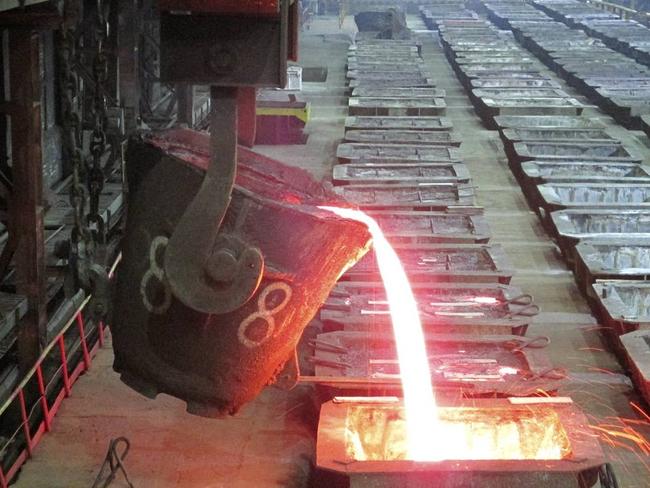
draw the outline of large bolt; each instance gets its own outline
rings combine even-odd
[[[239,263],[236,257],[230,249],[220,249],[213,253],[208,260],[206,264],[206,271],[210,278],[219,282],[230,282],[234,280],[239,268]]]

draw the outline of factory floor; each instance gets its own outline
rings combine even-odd
[[[212,420],[186,415],[183,402],[164,396],[148,401],[122,384],[112,369],[111,341],[98,355],[90,372],[78,382],[53,424],[53,428],[24,467],[15,486],[19,488],[90,488],[102,462],[110,439],[124,435],[131,440],[131,449],[125,463],[135,488],[309,487],[315,444],[316,409],[309,387],[301,387],[289,393],[270,388],[237,416],[224,420]],[[620,418],[638,419],[629,402],[641,403],[624,371],[600,336],[597,323],[556,248],[529,207],[508,167],[497,133],[484,128],[448,64],[436,40],[427,35],[422,53],[439,87],[447,91],[448,114],[462,143],[462,152],[477,188],[478,202],[483,205],[492,230],[492,242],[502,244],[518,272],[512,283],[533,295],[543,310],[527,335],[547,335],[553,340],[548,350],[556,366],[568,368],[572,379],[560,393],[570,397],[585,410],[593,424],[621,424]],[[303,34],[302,66],[327,66],[330,72],[326,83],[305,83],[304,95],[312,103],[312,118],[307,129],[310,136],[306,146],[260,147],[259,151],[288,163],[309,169],[318,179],[328,177],[347,111],[344,89],[344,66],[347,49],[353,28],[349,18],[341,31],[335,17],[317,17],[310,31]],[[616,439],[630,448],[603,446],[615,467],[621,488],[650,488],[650,460],[624,439]],[[615,129],[617,135],[650,157],[647,141],[641,134]],[[592,109],[588,110],[611,124],[611,119]],[[650,428],[636,427],[645,436],[650,438]],[[127,486],[119,476],[113,487]],[[416,18],[412,19],[413,28],[424,28]]]

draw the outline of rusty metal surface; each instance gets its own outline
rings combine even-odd
[[[530,142],[519,142],[514,144],[514,151],[516,158],[520,161],[534,159],[557,160],[565,160],[570,159],[575,161],[582,160],[591,160],[595,161],[602,160],[624,162],[641,162],[642,159],[631,153],[631,151],[622,145],[613,143],[601,144],[577,143],[552,143]]]
[[[335,187],[334,191],[343,198],[363,209],[400,209],[443,210],[457,206],[465,207],[475,205],[475,199],[474,188],[468,184],[454,183],[434,183],[394,184],[393,185],[377,184],[351,185]]]
[[[534,70],[528,71],[521,70],[511,71],[505,71],[497,69],[492,70],[485,70],[483,71],[479,70],[475,72],[471,72],[465,75],[461,74],[461,81],[466,87],[470,84],[472,79],[500,79],[523,80],[534,80],[545,79],[545,77],[541,76],[538,71]]]
[[[505,73],[516,73],[520,72],[527,73],[537,73],[532,62],[528,62],[502,63],[495,61],[468,63],[461,67],[465,76],[468,77],[480,77],[484,73],[500,73],[506,77],[508,77]]]
[[[427,164],[414,163],[380,164],[364,163],[360,164],[350,163],[333,166],[333,184],[370,184],[374,183],[439,182],[451,182],[468,183],[470,180],[469,171],[463,163],[449,163]]]
[[[192,413],[215,417],[235,412],[273,380],[290,381],[292,367],[280,374],[286,364],[293,365],[295,348],[303,329],[325,299],[343,269],[362,255],[370,236],[364,226],[316,209],[314,205],[343,203],[301,170],[289,167],[240,148],[237,183],[220,232],[231,234],[258,248],[264,257],[265,267],[261,283],[254,297],[237,310],[224,314],[204,314],[188,308],[174,298],[167,286],[161,261],[168,237],[201,184],[207,163],[205,135],[187,130],[181,137],[161,137],[158,146],[171,148],[167,153],[150,144],[133,141],[127,158],[138,163],[130,166],[131,199],[122,262],[117,278],[115,316],[111,326],[115,353],[114,368],[125,382],[151,398],[162,392],[184,399]],[[314,242],[327,241],[330,245],[316,247],[309,245]]]
[[[532,399],[527,405],[517,406],[505,399],[474,399],[452,404],[456,407],[466,405],[471,408],[482,409],[503,409],[503,415],[518,416],[516,412],[528,413],[551,409],[557,415],[571,446],[571,453],[568,458],[560,460],[528,460],[444,461],[432,463],[415,463],[411,461],[361,461],[352,459],[346,448],[344,432],[350,408],[362,405],[379,408],[402,408],[399,399],[393,404],[384,402],[373,404],[372,397],[364,401],[347,401],[343,398],[322,405],[318,430],[317,453],[317,468],[339,473],[349,479],[351,488],[404,488],[414,486],[435,486],[439,488],[451,488],[477,486],[478,479],[482,488],[496,488],[506,486],[552,486],[556,488],[579,488],[582,479],[593,485],[598,477],[597,470],[607,461],[596,437],[584,434],[589,431],[589,422],[584,414],[572,403],[548,403],[536,406]],[[443,399],[441,406],[446,406]]]
[[[537,160],[521,163],[521,169],[526,178],[533,184],[568,182],[577,181],[596,183],[629,183],[650,184],[650,173],[647,167],[633,163],[625,163],[601,161],[586,161],[564,162]]]
[[[349,112],[350,115],[368,116],[429,116],[444,115],[446,112],[446,104],[443,98],[381,98],[359,97],[351,97],[348,102]]]
[[[430,73],[420,70],[409,70],[407,66],[401,70],[363,70],[347,70],[347,77],[350,79],[354,79],[364,81],[387,80],[404,82],[405,83],[404,87],[408,87],[411,80],[422,80],[431,79],[432,77]]]
[[[537,186],[543,204],[548,212],[568,208],[650,208],[650,184],[595,183],[586,182],[582,183],[550,183]]]
[[[537,128],[533,129],[525,128],[509,128],[501,130],[501,135],[503,139],[512,143],[522,141],[564,142],[585,142],[597,144],[615,142],[619,142],[603,129],[545,129]]]
[[[407,245],[394,245],[395,252],[397,253],[411,283],[418,282],[475,282],[482,283],[497,282],[503,284],[509,284],[514,273],[514,269],[500,246],[496,245],[474,245],[411,244]],[[375,254],[371,251],[355,265],[344,274],[340,279],[359,282],[381,281]]]
[[[504,28],[512,30],[516,39],[542,59],[547,65],[617,120],[628,128],[640,128],[640,114],[647,112],[646,94],[640,84],[623,85],[634,79],[644,82],[648,79],[649,70],[630,57],[617,52],[596,39],[591,38],[583,31],[569,29],[562,23],[543,17],[543,22],[514,22],[510,12],[505,11],[501,17],[494,12],[493,6],[488,6],[491,15],[495,15],[494,21],[498,23],[500,18]],[[558,15],[549,10],[555,8],[539,2],[538,6],[551,15]],[[614,93],[609,91],[609,87],[617,90],[630,90],[620,98]],[[553,17],[575,26],[576,19]]]
[[[605,125],[597,119],[585,117],[571,116],[499,116],[494,118],[495,122],[501,129],[510,128],[544,128],[553,129],[557,128],[576,129],[604,129]]]
[[[413,55],[398,53],[391,54],[388,53],[384,54],[357,54],[348,56],[347,63],[347,69],[362,71],[366,71],[375,69],[381,65],[389,66],[393,69],[398,66],[407,66],[419,71],[423,66],[423,61],[417,54]]]
[[[459,149],[454,147],[440,146],[412,145],[380,144],[346,143],[338,145],[337,152],[337,157],[341,163],[354,162],[375,162],[397,160],[405,162],[462,162],[462,157]]]
[[[382,59],[394,57],[402,57],[406,59],[419,59],[419,52],[417,47],[413,46],[368,46],[364,40],[364,44],[358,44],[350,46],[348,53],[348,59]]]
[[[454,53],[455,57],[460,56],[464,56],[470,53],[485,53],[490,56],[495,55],[503,55],[508,56],[516,54],[520,54],[524,52],[520,47],[504,42],[502,43],[494,43],[487,45],[482,44],[458,46]]]
[[[569,250],[579,241],[586,239],[618,239],[622,237],[629,238],[650,238],[650,212],[646,210],[621,210],[607,209],[603,210],[593,209],[570,209],[551,213],[551,218],[562,247]]]
[[[459,212],[453,211],[443,212],[407,211],[368,211],[367,213],[377,221],[389,241],[394,244],[403,243],[487,243],[490,238],[490,230],[484,216],[480,215],[482,208],[469,208]]]
[[[383,64],[389,67],[389,69],[394,70],[400,66],[410,67],[415,71],[424,69],[423,59],[416,53],[403,51],[391,51],[381,50],[379,51],[366,51],[358,53],[352,52],[348,55],[346,66],[347,70],[362,71],[372,70]]]
[[[345,123],[346,130],[396,130],[419,131],[436,131],[440,130],[444,131],[451,130],[453,127],[451,120],[445,117],[367,117],[360,116],[356,117],[347,117]]]
[[[577,244],[575,250],[575,272],[577,281],[582,284],[585,291],[589,291],[589,286],[597,280],[614,279],[647,280],[650,275],[650,240],[623,239],[619,240],[594,240],[590,239]]]
[[[627,365],[630,370],[633,381],[646,402],[650,403],[650,331],[646,330],[639,330],[622,335],[620,339],[627,358]]]
[[[474,79],[470,81],[471,87],[475,89],[500,89],[504,90],[517,89],[540,88],[560,88],[559,83],[549,79],[525,79],[521,80],[517,79],[500,79]]]
[[[160,42],[164,54],[160,59],[160,73],[165,82],[184,82],[194,84],[229,86],[245,85],[252,86],[285,86],[289,53],[289,4],[281,3],[280,13],[276,16],[266,16],[263,21],[253,16],[233,16],[217,14],[195,15],[177,15],[172,12],[162,12],[160,24]],[[201,3],[204,7],[209,4]]]
[[[601,323],[617,335],[621,335],[639,329],[650,330],[650,283],[622,280],[605,280],[597,282],[592,285]]]
[[[472,90],[472,95],[477,98],[512,98],[526,100],[526,99],[541,98],[570,98],[568,94],[563,90],[555,88],[512,88],[504,89],[500,86],[495,88],[481,88]]]
[[[348,52],[348,62],[380,62],[385,60],[389,62],[393,62],[401,60],[405,60],[409,62],[422,61],[416,49],[371,49],[369,48],[360,50],[352,49]]]
[[[539,311],[531,296],[523,294],[519,288],[493,283],[425,283],[415,282],[412,286],[422,321],[427,331],[436,333],[504,335],[525,335],[528,326]],[[338,283],[321,309],[320,317],[328,330],[369,331],[391,331],[392,324],[388,311],[385,291],[380,281],[373,282],[342,282]]]
[[[396,8],[380,8],[358,12],[354,16],[354,21],[358,29],[359,33],[366,33],[371,37],[377,37],[381,39],[411,39],[411,34],[406,23],[406,15],[404,9],[395,7]]]
[[[392,77],[386,77],[385,75],[376,73],[361,75],[354,79],[350,79],[349,86],[351,89],[364,86],[377,87],[435,87],[435,81],[427,75],[420,75],[416,74],[398,78]]]
[[[515,65],[529,65],[535,63],[535,59],[526,56],[496,53],[471,53],[465,52],[459,53],[457,52],[454,61],[461,69],[465,69],[463,65]]]
[[[509,115],[580,115],[584,109],[584,105],[574,98],[525,98],[521,99],[513,98],[499,98],[485,97],[480,99],[479,109],[488,112],[490,116]]]
[[[444,98],[446,95],[445,90],[437,88],[415,88],[371,87],[358,87],[353,89],[352,93],[352,97],[388,98],[405,98],[409,99],[420,98]]]
[[[387,76],[391,76],[393,73],[397,73],[399,77],[400,73],[418,73],[422,72],[424,65],[421,60],[417,60],[413,61],[409,59],[405,59],[400,62],[397,61],[392,63],[387,61],[381,62],[370,62],[366,61],[350,62],[348,64],[348,78],[355,78],[357,74],[378,73],[383,73]]]
[[[452,133],[445,131],[399,130],[394,130],[348,130],[345,135],[345,142],[351,142],[381,144],[402,144],[435,145],[460,146],[461,140]]]
[[[542,390],[553,394],[563,382],[564,373],[553,368],[544,351],[543,341],[532,343],[535,347],[521,347],[532,342],[519,336],[486,336],[430,334],[425,338],[431,369],[433,387],[439,390],[460,390],[464,396],[524,396],[533,395]],[[326,393],[329,397],[361,390],[365,395],[382,394],[401,394],[401,382],[393,334],[387,333],[337,331],[318,335],[313,342],[314,354],[308,358],[314,365],[319,387],[328,387]],[[509,374],[504,374],[506,367]]]

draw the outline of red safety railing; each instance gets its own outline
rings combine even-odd
[[[9,437],[3,435],[0,450],[0,488],[7,488],[23,464],[31,457],[34,450],[46,433],[50,431],[53,421],[64,399],[70,396],[72,388],[81,375],[90,369],[92,361],[98,350],[104,345],[105,327],[101,322],[95,327],[84,320],[84,310],[92,298],[87,297],[59,333],[43,351],[34,365],[0,408],[0,429],[12,424],[18,426]],[[111,271],[111,277],[119,261],[119,257]]]

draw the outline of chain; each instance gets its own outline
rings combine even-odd
[[[89,196],[89,212],[87,216],[87,222],[93,229],[93,235],[96,240],[103,243],[105,239],[105,222],[99,212],[99,199],[104,186],[104,174],[101,163],[103,157],[106,151],[107,141],[106,129],[107,121],[107,104],[106,85],[108,78],[108,59],[105,49],[105,45],[109,35],[109,25],[103,0],[97,0],[96,4],[95,35],[95,55],[93,61],[92,71],[95,86],[92,106],[93,126],[90,143],[91,161],[87,173],[87,185]]]
[[[71,27],[65,27],[61,33],[61,48],[58,52],[61,66],[59,82],[62,103],[63,153],[64,158],[70,162],[72,171],[72,182],[69,193],[69,199],[73,209],[74,222],[71,237],[71,261],[76,261],[78,257],[92,249],[91,237],[84,214],[88,198],[88,192],[82,182],[84,171],[82,148],[82,126],[79,105],[79,78],[75,69],[78,59],[76,30]]]

